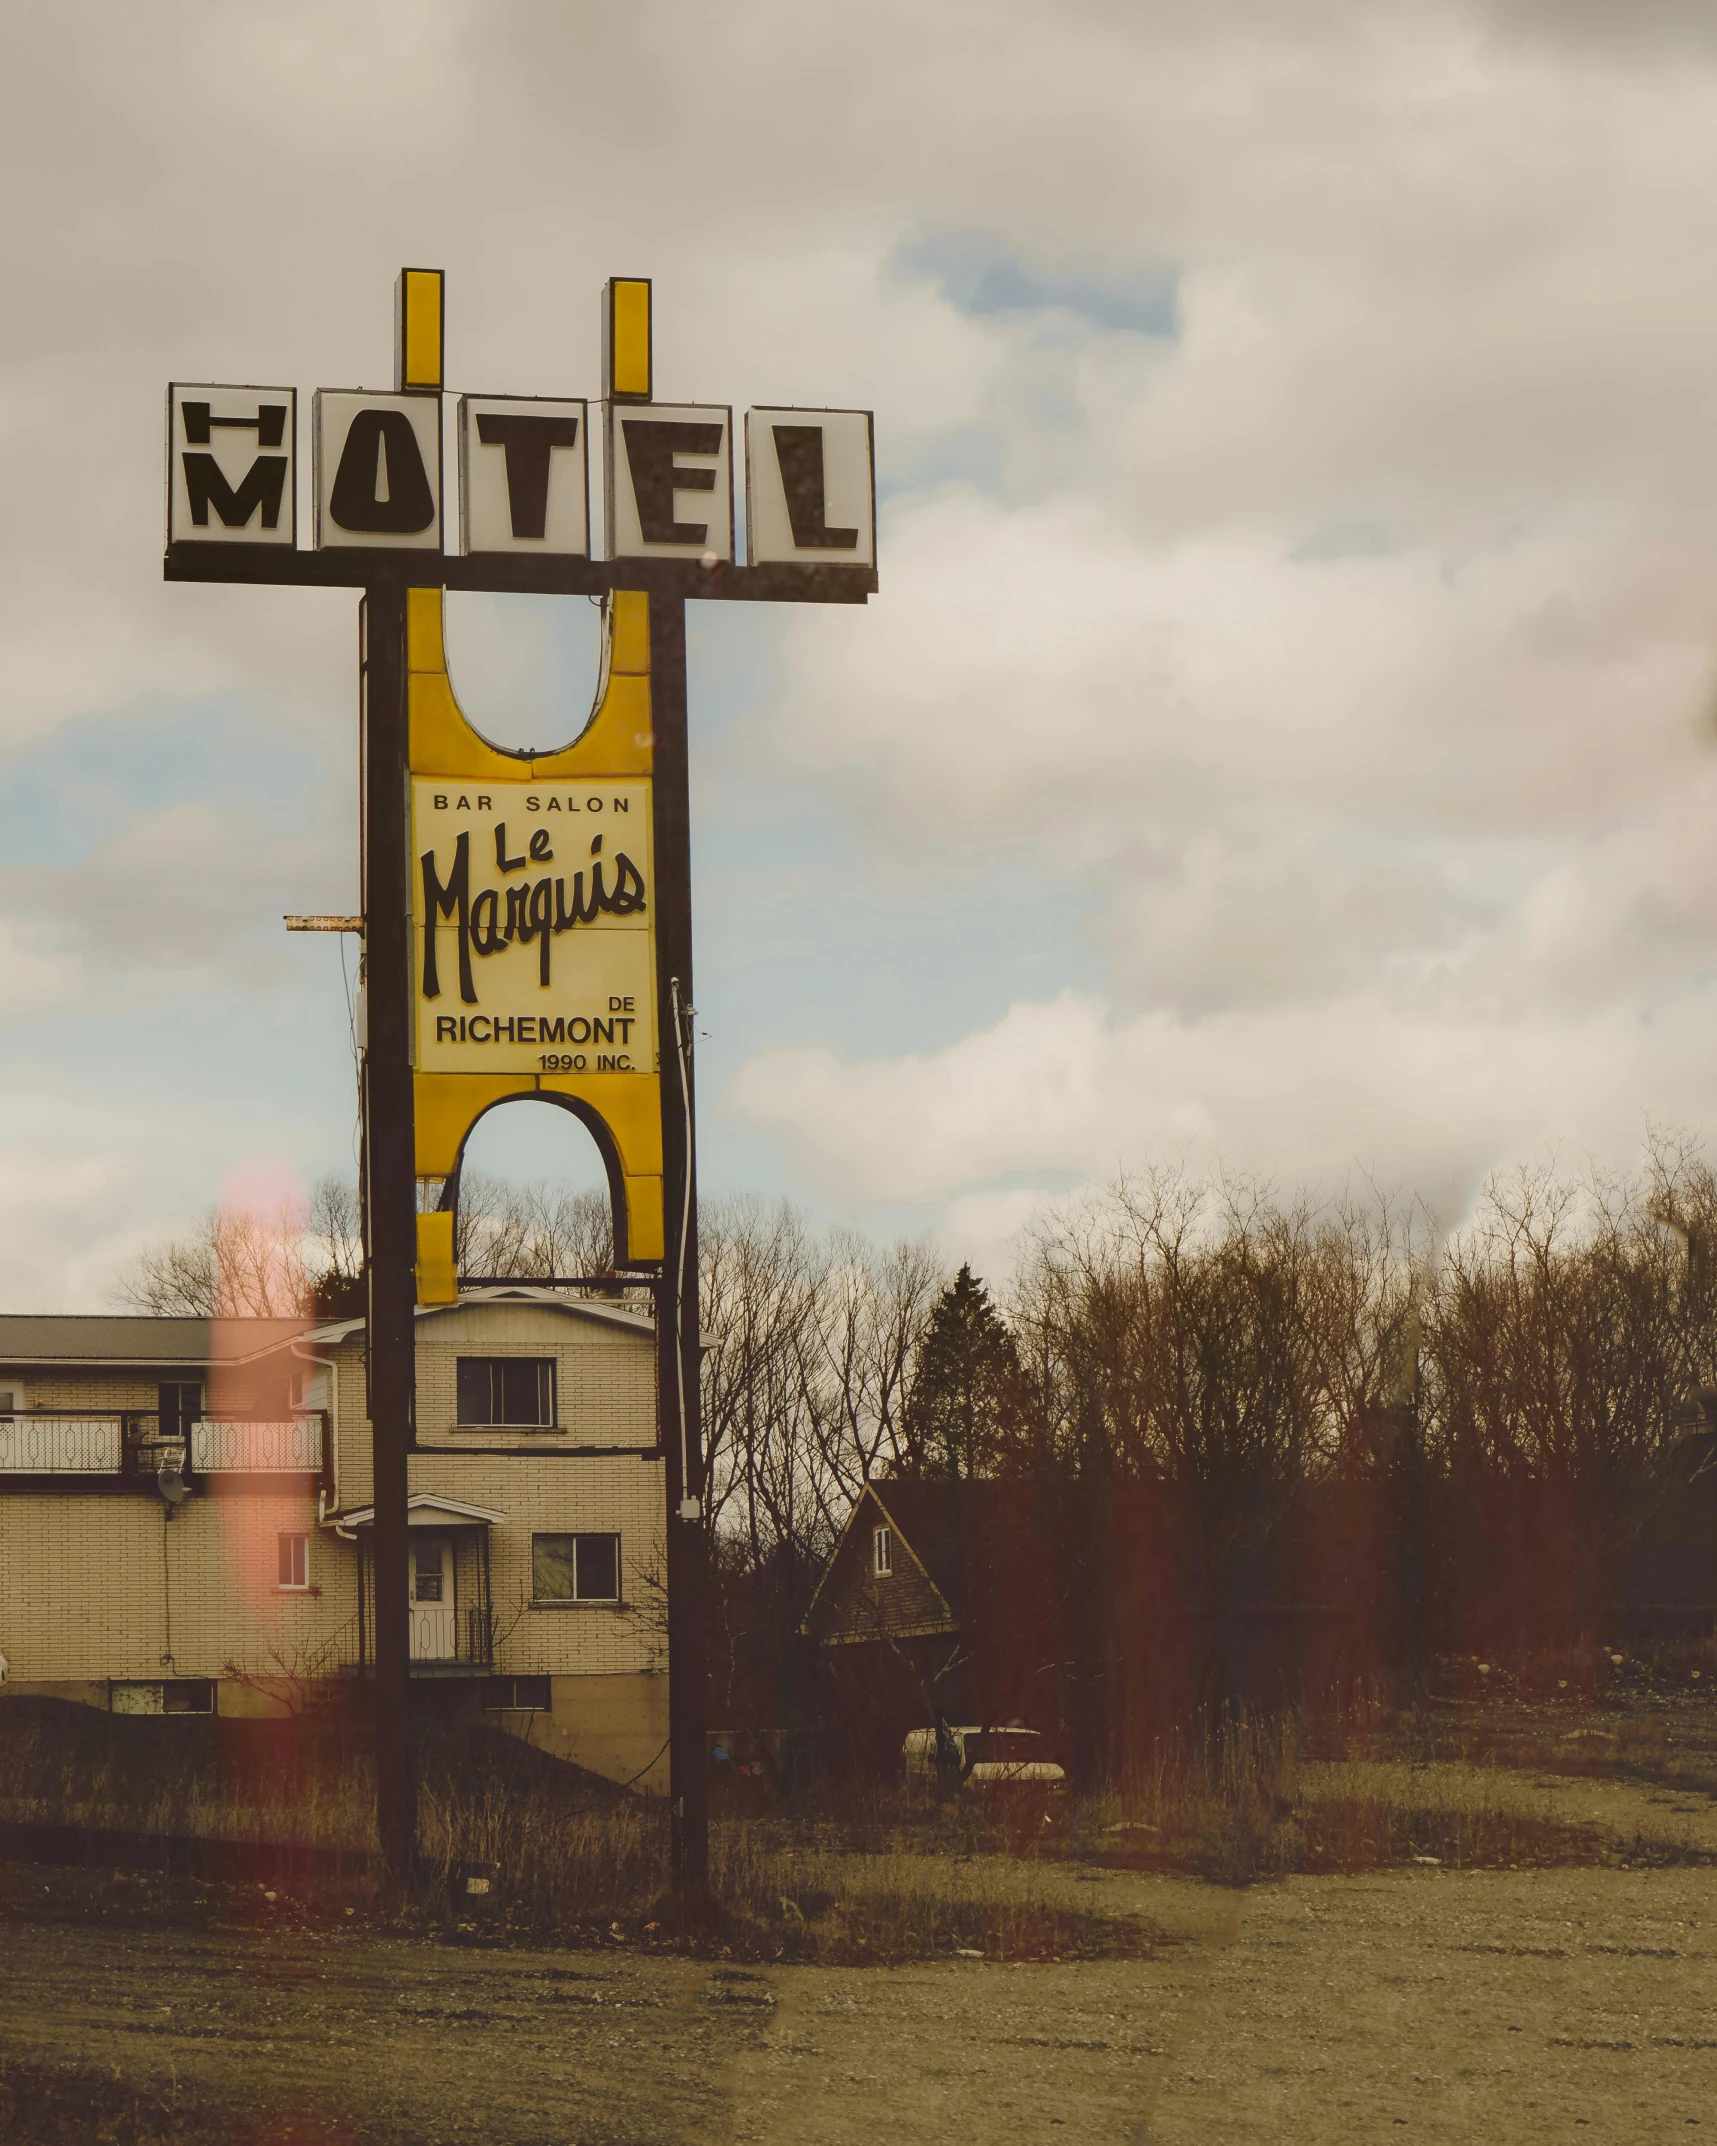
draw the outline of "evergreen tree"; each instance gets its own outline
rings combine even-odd
[[[934,1306],[907,1405],[907,1442],[913,1468],[924,1476],[942,1480],[967,1480],[995,1474],[1003,1457],[1016,1401],[1018,1362],[1014,1339],[995,1309],[984,1285],[965,1264]]]

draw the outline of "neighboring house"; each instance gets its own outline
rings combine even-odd
[[[298,1710],[365,1672],[373,1656],[372,1443],[366,1412],[364,1322],[0,1316],[0,1694],[45,1693],[123,1711],[253,1714]],[[613,1302],[500,1284],[418,1312],[417,1433],[409,1461],[412,1673],[441,1709],[483,1717],[606,1777],[658,1790],[666,1783],[667,1718],[664,1477],[657,1441],[654,1328],[648,1312]]]
[[[907,1729],[943,1722],[1023,1725],[1054,1733],[1061,1729],[1063,1670],[1067,1651],[1055,1562],[1028,1486],[993,1481],[935,1482],[902,1479],[872,1482],[857,1500],[804,1620],[853,1741],[864,1743],[878,1762],[893,1762]]]

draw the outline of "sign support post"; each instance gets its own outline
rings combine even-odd
[[[415,1390],[415,1186],[410,997],[413,968],[408,903],[406,589],[398,579],[370,583],[361,606],[362,887],[365,934],[361,976],[366,1018],[361,1080],[362,1202],[367,1288],[368,1409],[373,1439],[374,1716],[378,1834],[386,1880],[396,1893],[407,1884],[416,1854],[416,1798],[409,1707],[408,1455],[412,1444]]]
[[[666,1463],[671,1842],[674,1886],[686,1921],[702,1920],[708,1905],[708,1761],[705,1746],[707,1547],[702,1516],[701,1363],[697,1223],[685,603],[682,598],[653,598],[650,609],[658,986],[661,1030],[665,1249],[657,1324],[660,1415]]]
[[[378,1833],[388,1885],[402,1890],[416,1861],[416,1799],[410,1717],[409,1512],[418,1305],[458,1303],[455,1224],[459,1173],[470,1128],[495,1103],[526,1094],[572,1109],[592,1130],[610,1174],[618,1274],[654,1288],[665,1521],[672,1875],[685,1921],[708,1917],[708,1774],[704,1727],[709,1576],[701,1425],[686,640],[688,600],[864,603],[876,588],[874,446],[869,412],[754,405],[743,417],[746,561],[736,558],[732,478],[741,442],[729,407],[656,402],[650,281],[616,277],[604,290],[603,404],[607,558],[592,556],[587,479],[591,404],[468,394],[459,403],[458,548],[450,548],[443,438],[444,291],[439,271],[403,269],[398,285],[394,392],[319,390],[314,403],[314,547],[298,548],[297,390],[179,383],[169,386],[166,579],[360,589],[364,1046],[360,1072],[369,1416],[373,1432],[373,1654]],[[605,606],[603,685],[589,723],[571,744],[540,754],[493,747],[461,715],[446,673],[442,610],[445,589],[602,596]],[[418,824],[467,787],[452,771],[474,774],[477,819],[460,827]],[[566,783],[565,808],[591,820],[524,823],[539,797]],[[624,818],[649,784],[649,855]],[[505,791],[518,804],[511,839],[490,808]]]

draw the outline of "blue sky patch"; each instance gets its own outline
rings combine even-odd
[[[10,865],[81,862],[141,816],[184,802],[230,801],[275,827],[299,824],[328,778],[325,761],[311,742],[269,727],[234,698],[187,706],[162,702],[144,703],[131,711],[70,720],[0,764],[0,851]]]
[[[1071,315],[1098,333],[1134,335],[1166,340],[1178,335],[1178,271],[1165,266],[1141,267],[1124,276],[1107,275],[1088,267],[1045,268],[1029,265],[996,234],[968,232],[927,233],[896,254],[896,267],[905,274],[930,277],[950,305],[968,317],[1005,319],[1057,313]]]

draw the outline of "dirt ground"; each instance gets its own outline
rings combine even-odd
[[[1293,2146],[1411,2136],[1442,2141],[1606,2140],[1634,2146],[1717,2125],[1717,1868],[1682,1866],[1462,1874],[1431,1867],[1352,1878],[1296,1878],[1233,1892],[1180,1879],[1069,1869],[1065,1884],[1086,1903],[1145,1916],[1184,1941],[1153,1960],[1011,1966],[966,1959],[896,1970],[744,1967],[634,1954],[490,1949],[285,1928],[194,1930],[53,1919],[54,1873],[12,1873],[0,1952],[0,2053],[16,2065],[74,2065],[228,2110],[247,2137],[505,2146],[769,2142],[769,2146],[1076,2139],[1139,2146]]]

